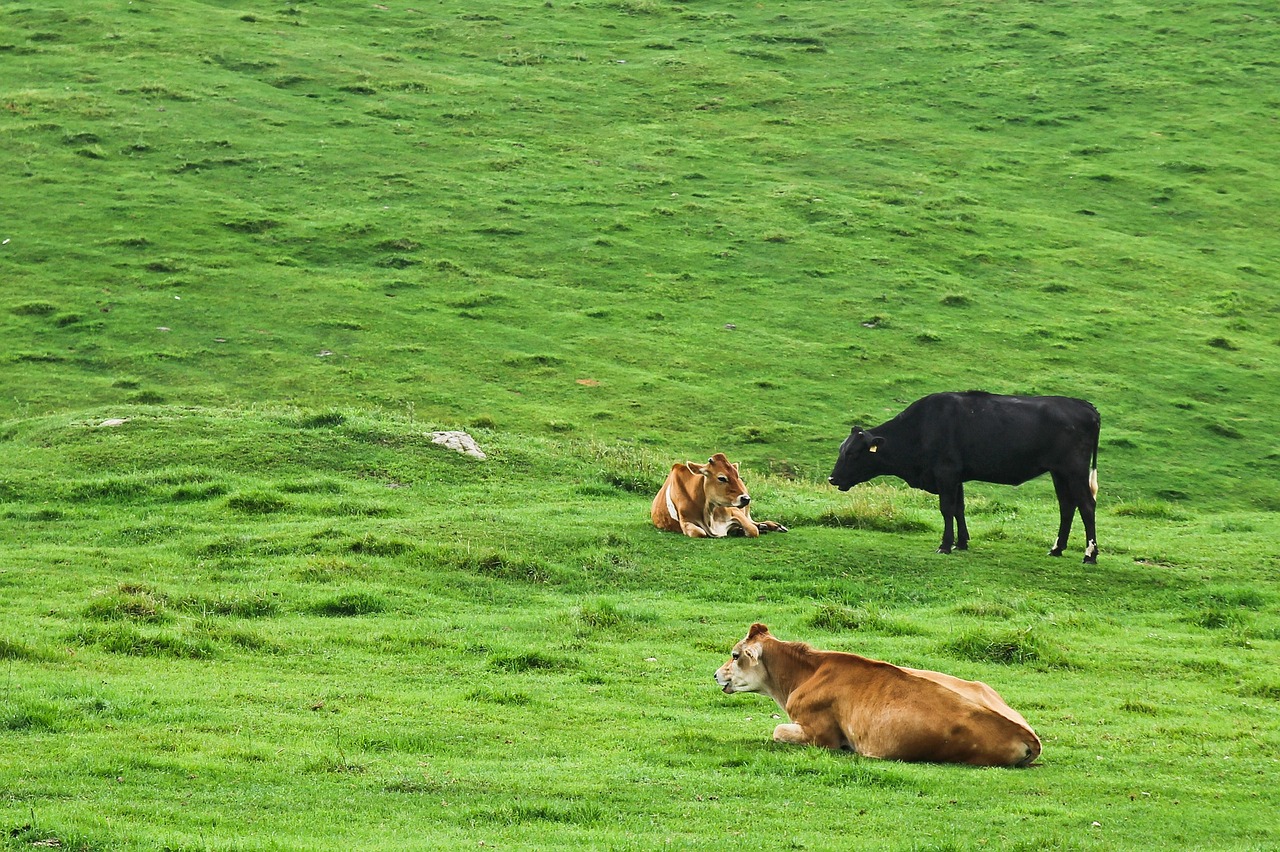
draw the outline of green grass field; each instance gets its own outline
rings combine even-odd
[[[0,847],[100,850],[394,848],[1222,849],[1265,850],[1280,845],[1280,438],[1280,241],[1275,218],[1280,19],[1270,4],[1214,0],[1159,9],[1099,3],[668,3],[648,0],[396,4],[52,1],[0,3],[0,815]],[[772,744],[777,708],[760,696],[723,696],[711,676],[753,620],[785,638],[987,681],[1030,720],[1045,744],[1039,766],[1020,772],[899,764]],[[972,550],[939,557],[936,501],[888,480],[840,494],[824,483],[850,424],[876,425],[925,392],[971,388],[1087,397],[1102,411],[1098,566],[1082,566],[1079,528],[1064,560],[1045,557],[1057,525],[1051,483],[968,487]],[[670,463],[720,451],[741,462],[757,514],[792,528],[759,540],[694,541],[653,531],[647,509]],[[478,462],[430,443],[433,429],[469,430],[490,457]]]

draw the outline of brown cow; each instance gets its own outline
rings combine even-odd
[[[904,668],[848,653],[818,651],[803,643],[780,641],[772,636],[765,625],[757,623],[734,648],[731,657],[714,675],[725,693],[760,692],[773,698],[793,722],[776,726],[772,737],[779,742],[818,745],[832,750],[847,749],[868,757],[913,761],[962,763],[983,766],[1029,766],[1041,753],[1041,743],[1023,717],[1009,707],[991,687],[937,672]]]
[[[694,538],[739,535],[755,537],[767,532],[787,532],[787,527],[772,521],[752,521],[748,506],[750,498],[738,472],[738,464],[729,462],[723,453],[715,453],[705,465],[688,462],[675,464],[652,503],[651,516],[654,524],[659,530],[682,533]]]

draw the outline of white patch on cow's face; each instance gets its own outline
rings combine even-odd
[[[763,692],[766,672],[760,661],[761,646],[759,642],[749,643],[744,640],[736,645],[729,660],[716,672],[715,679],[726,694],[741,692]]]

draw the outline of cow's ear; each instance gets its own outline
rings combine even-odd
[[[876,436],[870,441],[869,452],[876,453],[885,443],[885,438]]]
[[[768,630],[767,626],[761,623],[755,623],[751,625],[746,639],[751,640],[762,634],[768,634]]]
[[[732,465],[731,465],[735,472],[737,472],[739,468],[739,463],[732,463]]]
[[[707,469],[705,465],[701,465],[693,462],[686,462],[686,469],[694,475],[703,476],[707,475]]]

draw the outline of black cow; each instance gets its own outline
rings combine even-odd
[[[938,553],[967,548],[969,537],[964,515],[963,482],[974,480],[1015,486],[1048,472],[1052,475],[1060,510],[1060,531],[1049,555],[1061,556],[1067,542],[1075,512],[1078,508],[1087,536],[1084,563],[1095,564],[1098,552],[1095,523],[1100,415],[1091,403],[1079,399],[1049,396],[1008,396],[973,391],[932,394],[916,401],[891,420],[868,431],[855,427],[842,445],[829,482],[843,491],[880,475],[898,476],[912,486],[938,495],[945,528]]]

